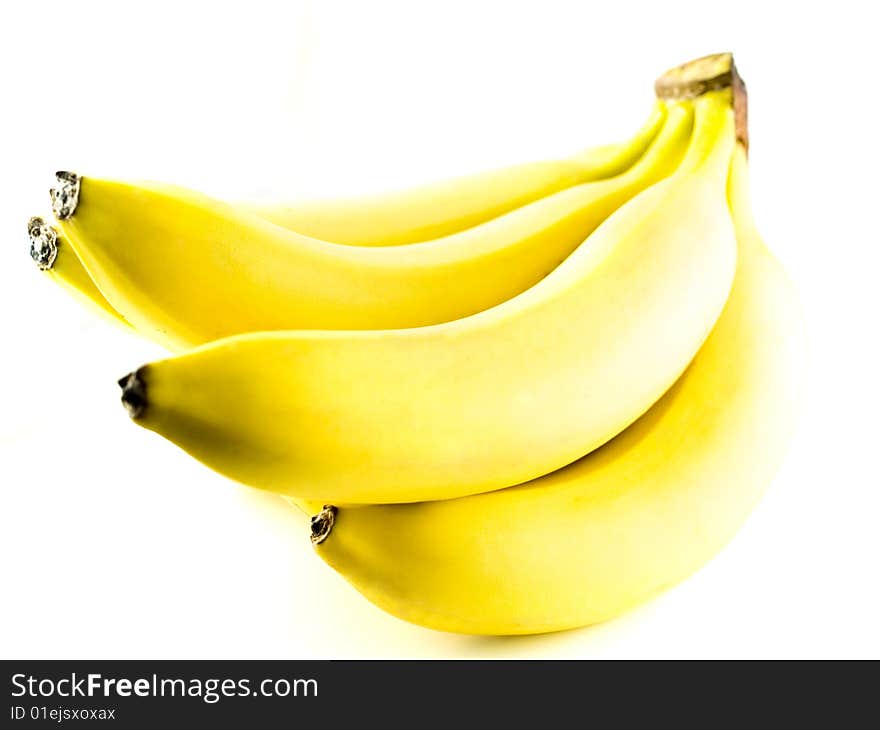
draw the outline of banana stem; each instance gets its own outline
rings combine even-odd
[[[729,167],[729,158],[734,140],[734,122],[731,106],[731,94],[728,90],[712,91],[694,101],[695,115],[694,130],[690,145],[676,174],[690,175],[701,169],[708,174]]]
[[[655,176],[665,170],[674,169],[674,163],[678,162],[682,136],[689,131],[693,124],[693,113],[689,106],[676,102],[670,102],[668,106],[666,120],[660,132],[647,151],[632,167],[618,178],[642,182],[648,176]]]
[[[744,83],[736,68],[732,53],[726,52],[702,57],[682,64],[665,72],[655,81],[655,91],[658,98],[670,100],[693,99],[713,91],[730,88],[732,92],[737,140],[748,150],[747,90]]]

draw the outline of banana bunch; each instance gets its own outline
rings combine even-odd
[[[371,601],[400,618],[440,630],[479,634],[532,634],[586,625],[614,617],[692,574],[731,539],[769,484],[786,450],[799,405],[803,330],[796,293],[756,231],[749,207],[745,91],[730,54],[716,54],[667,71],[656,83],[657,101],[647,121],[629,141],[591,149],[566,160],[531,163],[378,197],[254,206],[224,202],[172,185],[97,179],[60,171],[50,195],[55,223],[33,217],[28,224],[31,257],[46,274],[111,319],[167,346],[175,354],[122,377],[122,401],[135,423],[163,435],[209,467],[244,484],[277,492],[311,515],[311,540],[317,553]]]

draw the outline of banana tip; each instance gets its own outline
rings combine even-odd
[[[126,375],[117,382],[122,390],[121,397],[121,401],[131,419],[138,419],[143,413],[146,407],[147,403],[146,385],[143,379],[143,368]]]
[[[81,181],[81,176],[73,172],[65,171],[57,171],[55,174],[56,182],[54,186],[50,188],[50,196],[53,213],[58,220],[64,220],[70,218],[76,210],[79,200]]]
[[[322,543],[330,534],[335,523],[335,519],[338,511],[336,507],[332,505],[324,505],[321,511],[310,519],[310,535],[311,543],[316,546]]]
[[[34,216],[29,219],[27,226],[30,256],[41,270],[51,269],[56,259],[58,251],[58,232],[40,217]]]

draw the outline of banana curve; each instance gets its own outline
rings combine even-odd
[[[147,406],[134,418],[139,425],[158,432],[212,468],[243,483],[297,497],[342,503],[413,502],[474,494],[517,484],[566,465],[605,442],[641,415],[676,380],[708,334],[727,299],[736,263],[736,246],[725,195],[727,168],[735,139],[729,94],[718,93],[696,100],[697,122],[688,155],[703,160],[697,170],[658,183],[617,210],[577,251],[540,283],[506,303],[457,322],[407,330],[365,331],[293,331],[236,336],[142,368],[136,376],[147,394]]]
[[[517,487],[459,499],[411,505],[380,505],[338,509],[329,528],[319,519],[312,525],[323,530],[315,551],[371,602],[402,619],[442,631],[483,634],[528,634],[568,629],[610,619],[645,601],[699,569],[730,541],[769,485],[783,459],[801,405],[804,335],[802,315],[793,287],[760,238],[750,215],[745,151],[739,147],[732,163],[730,195],[740,253],[735,283],[725,309],[714,330],[684,375],[649,412],[608,444],[566,468]]]

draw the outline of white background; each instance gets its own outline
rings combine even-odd
[[[10,3],[0,26],[0,228],[0,290],[4,342],[0,383],[0,655],[7,658],[660,657],[878,657],[878,526],[880,522],[878,363],[878,115],[875,34],[868,3],[705,3],[404,2],[170,3],[91,3]],[[767,240],[802,290],[813,338],[811,405],[784,469],[750,522],[723,554],[688,582],[620,620],[585,630],[534,638],[488,639],[441,634],[403,623],[373,607],[311,553],[305,519],[273,497],[226,482],[157,436],[132,426],[119,404],[115,379],[162,352],[92,317],[37,271],[26,254],[25,220],[47,208],[46,189],[54,170],[168,180],[226,196],[367,191],[534,159],[563,156],[583,147],[628,136],[651,107],[653,78],[666,67],[698,55],[732,49],[750,89],[753,183],[757,218]]]

